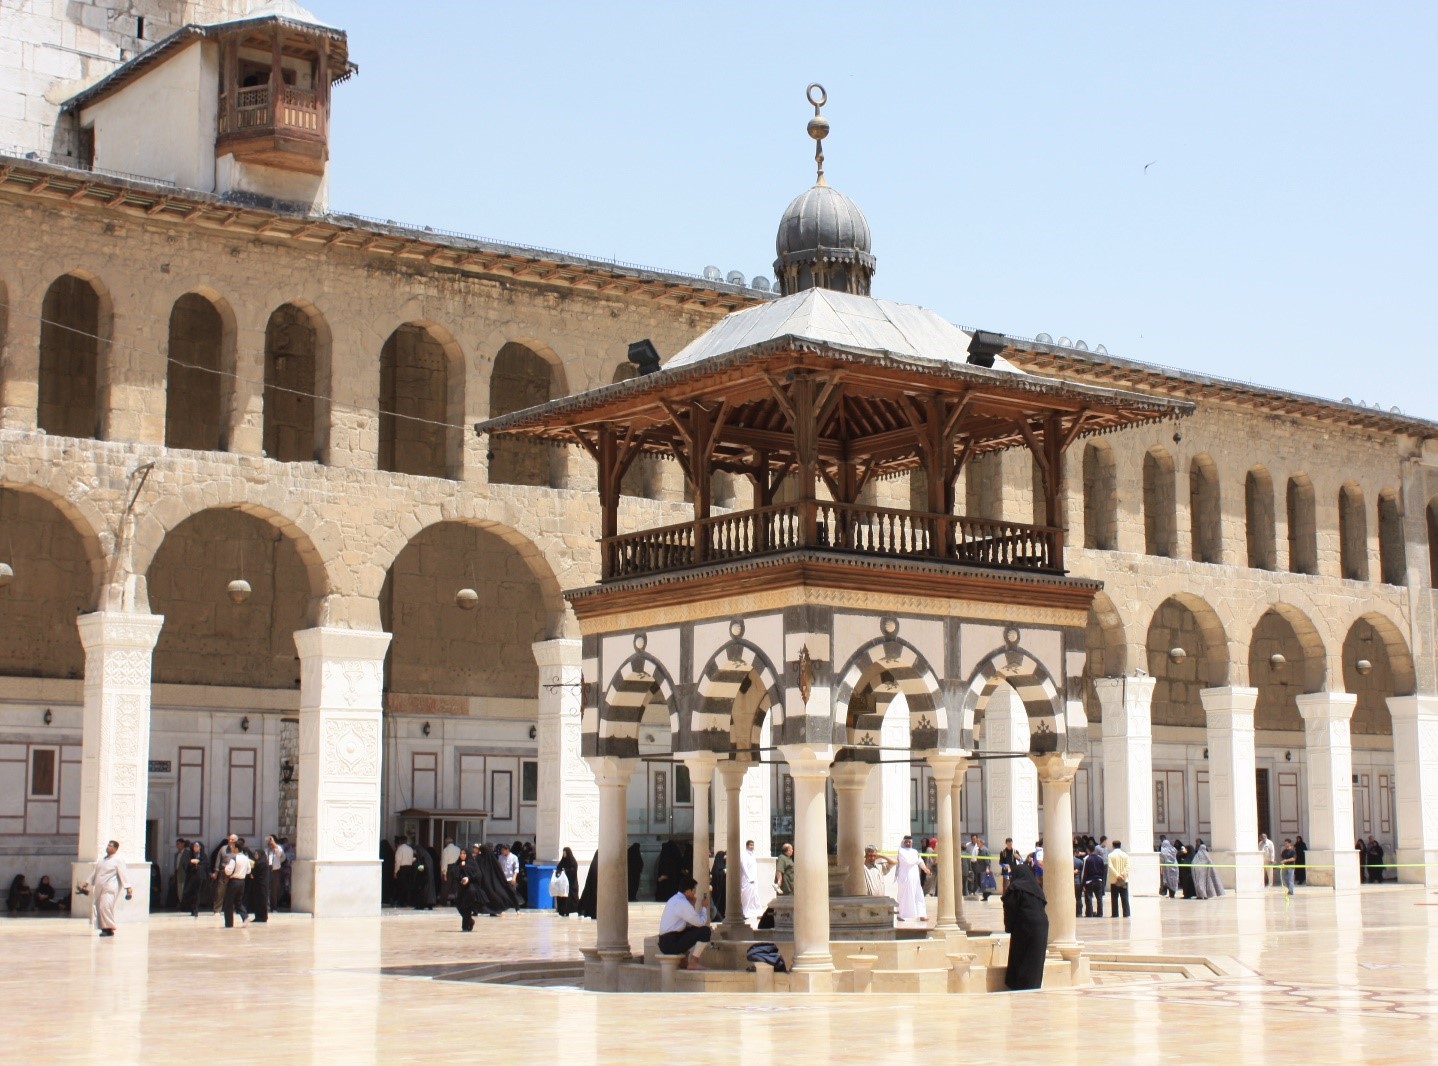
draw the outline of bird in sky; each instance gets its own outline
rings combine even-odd
[[[1157,162],[1157,159],[1146,164],[1143,169],[1144,173],[1146,174],[1149,168]]]

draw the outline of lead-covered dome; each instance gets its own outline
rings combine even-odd
[[[817,183],[792,201],[781,218],[776,238],[777,258],[773,267],[785,295],[813,288],[822,288],[868,296],[876,261],[871,253],[871,236],[867,219],[853,200],[825,183],[821,177]]]

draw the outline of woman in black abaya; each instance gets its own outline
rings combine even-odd
[[[631,844],[628,851],[628,878],[629,902],[637,902],[644,868],[641,845],[636,841]]]
[[[667,841],[662,844],[656,866],[655,892],[654,896],[655,902],[667,902],[677,892],[684,866],[682,852],[675,841]]]
[[[725,902],[727,898],[727,853],[723,849],[715,853],[710,875],[711,895],[711,903],[710,910],[714,921],[723,921],[725,914]]]
[[[564,847],[556,868],[564,873],[569,886],[567,894],[554,899],[558,915],[567,916],[577,910],[580,894],[577,861],[570,847]]]
[[[1049,929],[1045,896],[1027,865],[1018,864],[1013,868],[1008,889],[1003,894],[1004,925],[1010,939],[1006,984],[1010,990],[1039,989],[1042,983]]]
[[[598,852],[596,852],[588,869],[577,912],[581,918],[596,919]]]
[[[1176,846],[1180,886],[1183,898],[1187,899],[1198,898],[1193,873],[1193,851],[1180,841],[1175,841]]]

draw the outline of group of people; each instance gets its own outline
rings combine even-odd
[[[1177,899],[1181,890],[1184,899],[1217,897],[1224,895],[1224,888],[1204,841],[1200,837],[1191,849],[1181,840],[1170,841],[1167,836],[1162,836],[1159,843],[1160,895]]]
[[[68,904],[68,900],[59,896],[48,875],[42,875],[38,884],[34,886],[29,885],[24,874],[16,874],[11,883],[7,898],[7,909],[12,914],[31,912],[51,912],[58,911]]]
[[[180,910],[188,909],[195,918],[202,907],[214,912],[223,912],[226,928],[233,928],[237,915],[241,924],[267,922],[269,913],[289,901],[289,875],[295,855],[286,838],[268,836],[262,847],[254,848],[235,833],[230,833],[223,842],[207,854],[202,841],[176,840],[175,871],[170,884],[168,898],[171,906]]]
[[[1360,837],[1354,845],[1358,854],[1360,869],[1360,878],[1363,883],[1382,883],[1385,879],[1385,851],[1382,845],[1371,833],[1365,843]]]
[[[1103,835],[1096,841],[1090,836],[1085,835],[1074,838],[1073,852],[1076,916],[1103,918],[1105,894],[1111,898],[1110,913],[1112,917],[1130,918],[1129,874],[1130,870],[1129,857],[1118,840],[1110,841]]]

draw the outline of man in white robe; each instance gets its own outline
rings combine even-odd
[[[764,908],[760,901],[758,886],[757,860],[754,853],[754,840],[748,840],[740,857],[740,884],[741,906],[744,919],[748,921],[759,918],[764,913]]]
[[[926,906],[920,874],[928,874],[929,870],[919,853],[912,845],[912,838],[905,835],[897,855],[897,873],[896,877],[898,920],[905,922],[926,921]]]
[[[115,910],[121,889],[127,900],[132,899],[132,889],[127,880],[123,861],[118,856],[119,843],[112,840],[107,843],[105,856],[95,863],[87,886],[92,896],[96,923],[102,937],[113,936],[116,928]]]

